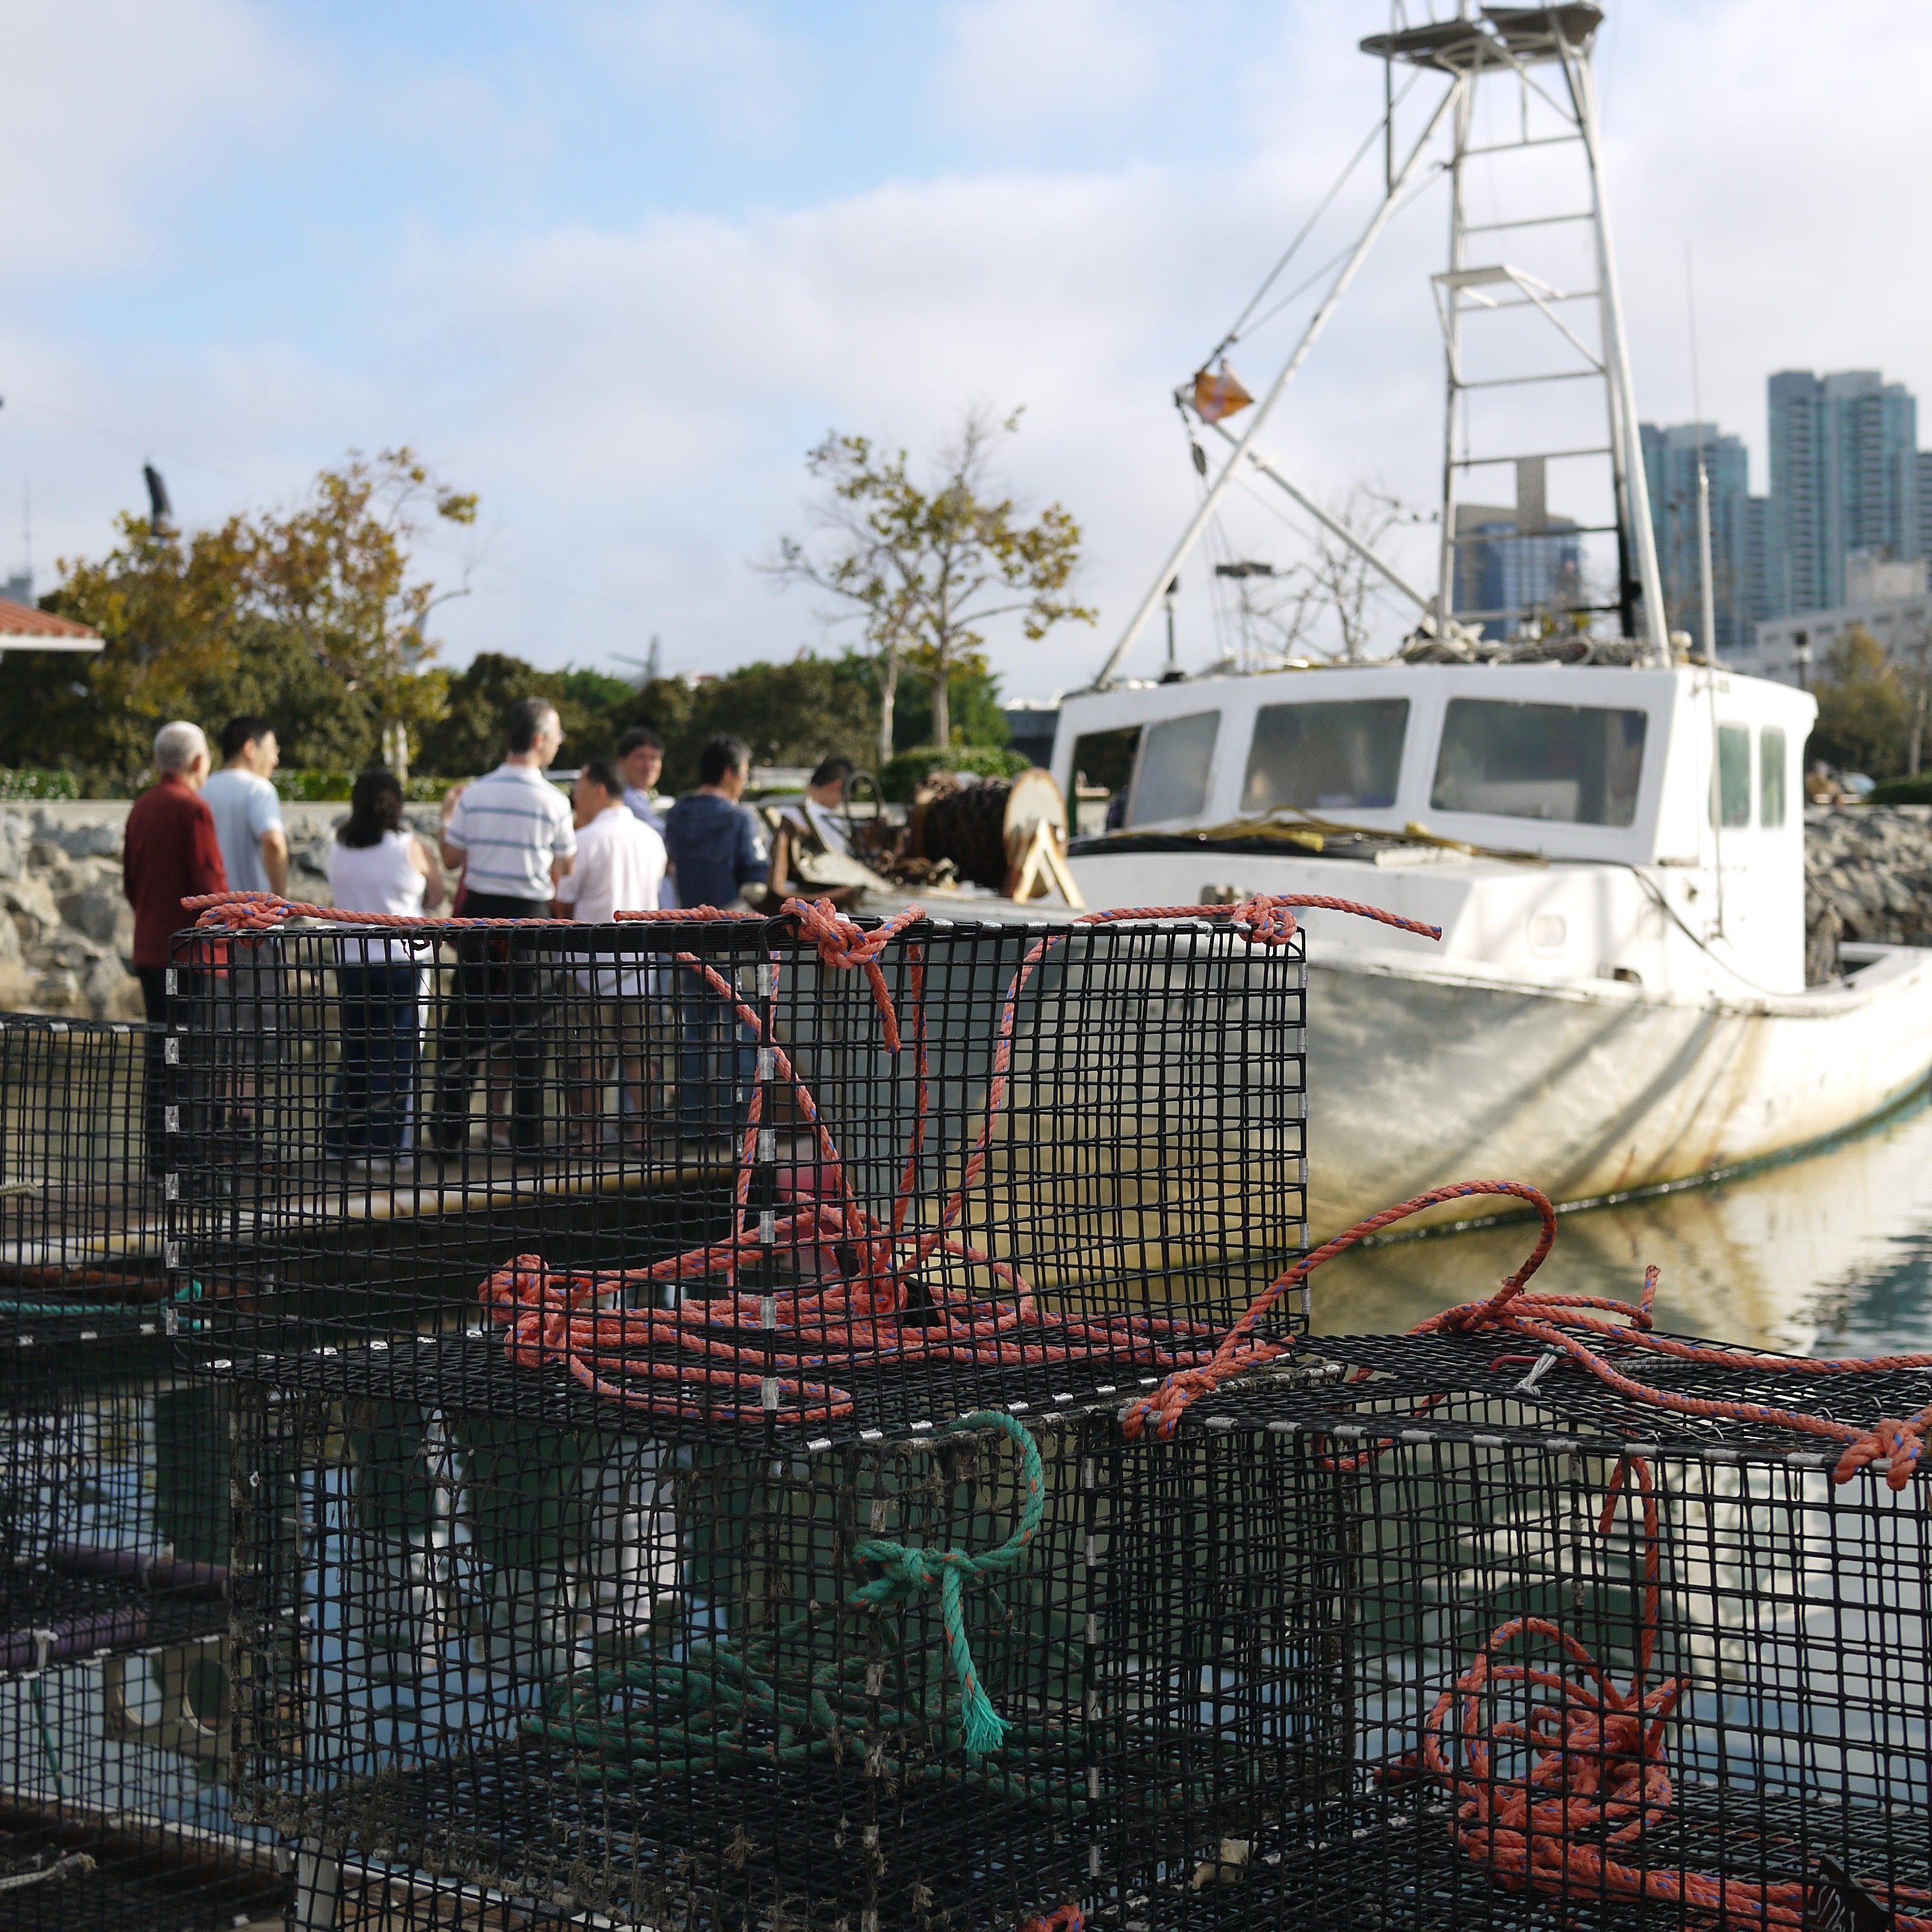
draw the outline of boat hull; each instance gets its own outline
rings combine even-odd
[[[1530,1181],[1560,1201],[1586,1200],[1694,1177],[1778,1154],[1853,1126],[1921,1084],[1932,1065],[1932,950],[1876,946],[1858,950],[1856,971],[1843,985],[1753,1002],[1670,1003],[1624,985],[1526,986],[1476,969],[1431,965],[1396,956],[1311,958],[1309,968],[1309,1091],[1312,1238],[1318,1240],[1392,1202],[1458,1178],[1505,1178]]]

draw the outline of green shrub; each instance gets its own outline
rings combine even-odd
[[[352,797],[355,774],[340,770],[284,769],[278,769],[272,779],[278,796],[285,802],[348,802]],[[439,803],[456,779],[432,776],[412,776],[402,786],[406,803]]]
[[[935,771],[951,771],[983,778],[1005,778],[1016,776],[1030,768],[1030,759],[1008,748],[980,746],[956,746],[947,750],[928,745],[898,753],[887,764],[880,776],[880,788],[886,799],[901,802],[910,799],[920,784]]]
[[[272,778],[278,797],[285,802],[346,802],[351,796],[353,776],[346,772],[323,770],[302,770],[284,766],[278,769]]]
[[[11,769],[0,767],[0,801],[77,800],[81,794],[75,772],[69,770],[27,767]]]
[[[1877,783],[1865,802],[1877,805],[1932,805],[1932,771],[1922,771],[1918,773],[1891,778]]]

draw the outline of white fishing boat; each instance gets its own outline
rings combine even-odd
[[[1590,51],[1600,10],[1576,4],[1469,12],[1365,41],[1389,76],[1383,196],[1333,274],[1271,388],[1250,402],[1222,362],[1234,331],[1178,396],[1204,483],[1201,504],[1091,688],[1062,701],[1052,772],[1066,796],[1107,790],[1107,830],[1073,840],[1070,868],[1089,905],[1112,908],[1298,892],[1364,902],[1442,927],[1439,945],[1340,915],[1310,916],[1310,1078],[1316,1237],[1395,1199],[1470,1174],[1518,1177],[1569,1201],[1616,1194],[1763,1158],[1844,1130],[1916,1088],[1932,1066],[1932,951],[1862,945],[1807,970],[1801,772],[1815,704],[1803,691],[1728,672],[1714,658],[1706,498],[1701,656],[1670,629],[1658,568],[1604,203]],[[1437,162],[1450,196],[1450,264],[1432,279],[1449,379],[1434,589],[1426,592],[1264,453],[1260,436],[1390,214]],[[1402,648],[1383,662],[1272,658],[1249,632],[1211,674],[1146,680],[1120,676],[1160,601],[1222,512],[1260,479],[1380,593],[1409,607]],[[1478,509],[1471,478],[1486,470],[1514,472],[1514,503]],[[1466,206],[1479,161],[1494,206],[1525,211],[1474,222]],[[1410,93],[1423,124],[1405,149],[1395,137]],[[1567,269],[1532,253],[1556,236],[1570,249]],[[1201,459],[1203,431],[1227,446],[1218,471]],[[1478,104],[1495,91],[1510,108],[1503,129]],[[1480,326],[1504,333],[1487,362]]]

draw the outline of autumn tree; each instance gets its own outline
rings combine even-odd
[[[1012,498],[994,494],[994,459],[998,440],[1018,432],[1020,412],[998,422],[979,408],[968,410],[957,436],[937,454],[929,488],[913,478],[907,452],[884,452],[865,436],[830,434],[807,455],[807,470],[825,489],[813,513],[822,536],[814,545],[787,536],[769,569],[783,580],[808,584],[836,597],[860,619],[876,669],[879,762],[892,756],[898,683],[902,667],[910,663],[931,684],[932,742],[943,747],[954,742],[949,696],[956,669],[984,667],[984,626],[1001,616],[1018,615],[1026,637],[1036,641],[1062,620],[1093,621],[1095,614],[1066,596],[1078,560],[1081,529],[1058,502],[1030,520]]]
[[[444,589],[412,572],[412,550],[433,525],[473,526],[477,498],[443,485],[410,449],[384,451],[371,463],[352,450],[341,469],[320,472],[306,502],[287,517],[263,516],[244,526],[248,602],[267,621],[298,636],[315,660],[355,694],[377,729],[397,723],[418,731],[440,709],[441,692],[418,676],[435,652],[424,628],[432,611],[450,597],[466,594],[466,584]]]
[[[117,542],[104,558],[61,562],[59,583],[46,607],[93,626],[106,640],[100,654],[83,662],[8,659],[0,668],[0,763],[74,765],[125,784],[147,766],[154,730],[169,718],[190,718],[214,730],[233,715],[256,712],[274,721],[288,764],[356,766],[376,755],[384,727],[400,723],[418,734],[442,708],[444,683],[426,628],[432,611],[449,594],[415,570],[412,550],[431,526],[472,524],[476,499],[447,488],[406,448],[325,470],[293,512],[233,514],[217,526],[189,532],[129,513],[116,519]]]

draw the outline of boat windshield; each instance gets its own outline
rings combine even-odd
[[[1395,803],[1410,704],[1406,698],[1282,704],[1264,706],[1258,712],[1242,794],[1241,811],[1255,814],[1283,807],[1315,811],[1390,807]]]
[[[1142,741],[1126,821],[1129,827],[1196,816],[1204,808],[1220,716],[1217,710],[1161,720],[1148,726]]]
[[[1434,809],[1612,826],[1634,824],[1647,722],[1645,711],[1488,700],[1455,699],[1448,706],[1431,795]]]

